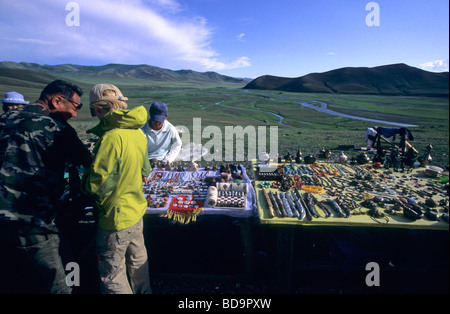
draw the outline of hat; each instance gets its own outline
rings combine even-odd
[[[89,96],[89,100],[90,104],[105,100],[113,101],[114,100],[119,100],[124,101],[128,100],[128,98],[123,96],[123,95],[119,89],[115,86],[111,84],[96,84],[91,90]],[[111,95],[105,96],[104,94],[105,90],[112,90],[115,94],[116,95]]]
[[[150,121],[153,121],[164,122],[168,114],[168,109],[166,104],[161,102],[154,102],[150,107]]]
[[[4,99],[2,100],[0,100],[0,102],[4,103],[19,104],[29,104],[29,101],[24,101],[24,97],[20,93],[14,92],[7,92],[6,94],[5,92]]]

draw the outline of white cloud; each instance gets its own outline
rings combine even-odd
[[[251,63],[249,58],[247,57],[241,57],[231,63],[231,65],[233,69],[247,67],[251,66]]]
[[[425,63],[420,66],[422,69],[433,72],[448,72],[449,70],[449,59],[444,59],[446,60],[438,60]]]
[[[31,38],[17,38],[16,40],[19,42],[35,44],[40,45],[50,45],[54,44],[54,42],[37,39]]]
[[[251,66],[250,58],[246,57],[241,57],[229,63],[224,63],[219,61],[215,58],[197,58],[199,59],[192,58],[192,60],[200,64],[204,67],[205,70],[212,71],[217,71],[230,70],[247,67]]]
[[[244,33],[242,33],[236,36],[236,38],[240,41],[244,41],[244,38],[246,34]]]
[[[337,54],[334,52],[329,52],[325,54],[328,56],[333,56]]]
[[[167,10],[173,13],[179,12],[181,10],[181,6],[180,3],[175,0],[146,0],[148,1],[153,5],[162,8],[163,10]]]
[[[138,64],[143,63],[160,66],[217,71],[249,66],[249,59],[244,57],[228,62],[219,60],[220,54],[212,48],[213,34],[204,17],[187,17],[176,13],[182,12],[181,5],[175,0],[130,0],[126,1],[116,0],[78,0],[80,19],[80,26],[69,26],[65,24],[66,16],[72,12],[65,10],[65,5],[53,0],[2,0],[2,11],[9,11],[8,15],[0,20],[0,33],[8,34],[8,38],[0,38],[3,60],[51,63],[58,62],[83,62],[84,64],[113,63]],[[165,16],[161,11],[173,13]]]

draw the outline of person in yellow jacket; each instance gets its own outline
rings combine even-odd
[[[98,228],[96,240],[98,259],[98,268],[101,280],[101,293],[151,293],[148,265],[148,258],[143,235],[143,217],[148,205],[143,193],[142,181],[149,175],[151,168],[148,157],[147,140],[141,129],[148,119],[146,110],[142,105],[132,109],[127,109],[126,99],[115,85],[108,84],[97,84],[89,91],[91,115],[99,117],[100,123],[88,132],[100,137],[94,148],[95,159],[93,163],[83,176],[81,190],[86,194],[91,196],[95,203],[95,211],[98,222]]]

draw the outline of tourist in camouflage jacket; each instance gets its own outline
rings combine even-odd
[[[65,184],[64,176],[65,168],[68,163],[89,167],[92,159],[90,152],[86,149],[74,129],[66,122],[76,116],[76,112],[81,106],[80,97],[82,93],[81,89],[76,86],[66,82],[58,80],[51,83],[43,90],[39,99],[34,103],[0,115],[0,224],[0,236],[9,230],[8,238],[11,245],[25,248],[30,245],[42,244],[42,250],[46,250],[49,237],[56,237],[59,242],[56,226],[54,222],[58,212],[58,200],[64,192]],[[37,292],[71,292],[61,282],[64,278],[55,278],[64,275],[64,270],[58,256],[41,253],[33,256],[49,256],[49,261],[35,261],[39,265],[46,264],[48,272],[44,269],[39,271],[43,281],[49,281],[48,276],[55,276],[50,287],[37,288]]]

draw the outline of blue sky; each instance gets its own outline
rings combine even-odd
[[[447,0],[272,0],[82,0],[75,1],[55,0],[0,0],[0,10],[2,14],[0,21],[0,61],[33,62],[43,64],[61,64],[102,65],[110,63],[147,64],[175,70],[188,69],[199,71],[215,71],[226,75],[255,78],[266,74],[289,77],[296,77],[315,72],[323,72],[344,67],[371,67],[396,63],[405,63],[409,65],[434,71],[448,71],[449,47],[449,4]],[[365,19],[369,15],[375,15],[376,11],[366,9],[367,3],[375,2],[379,9],[379,26],[368,26]]]

